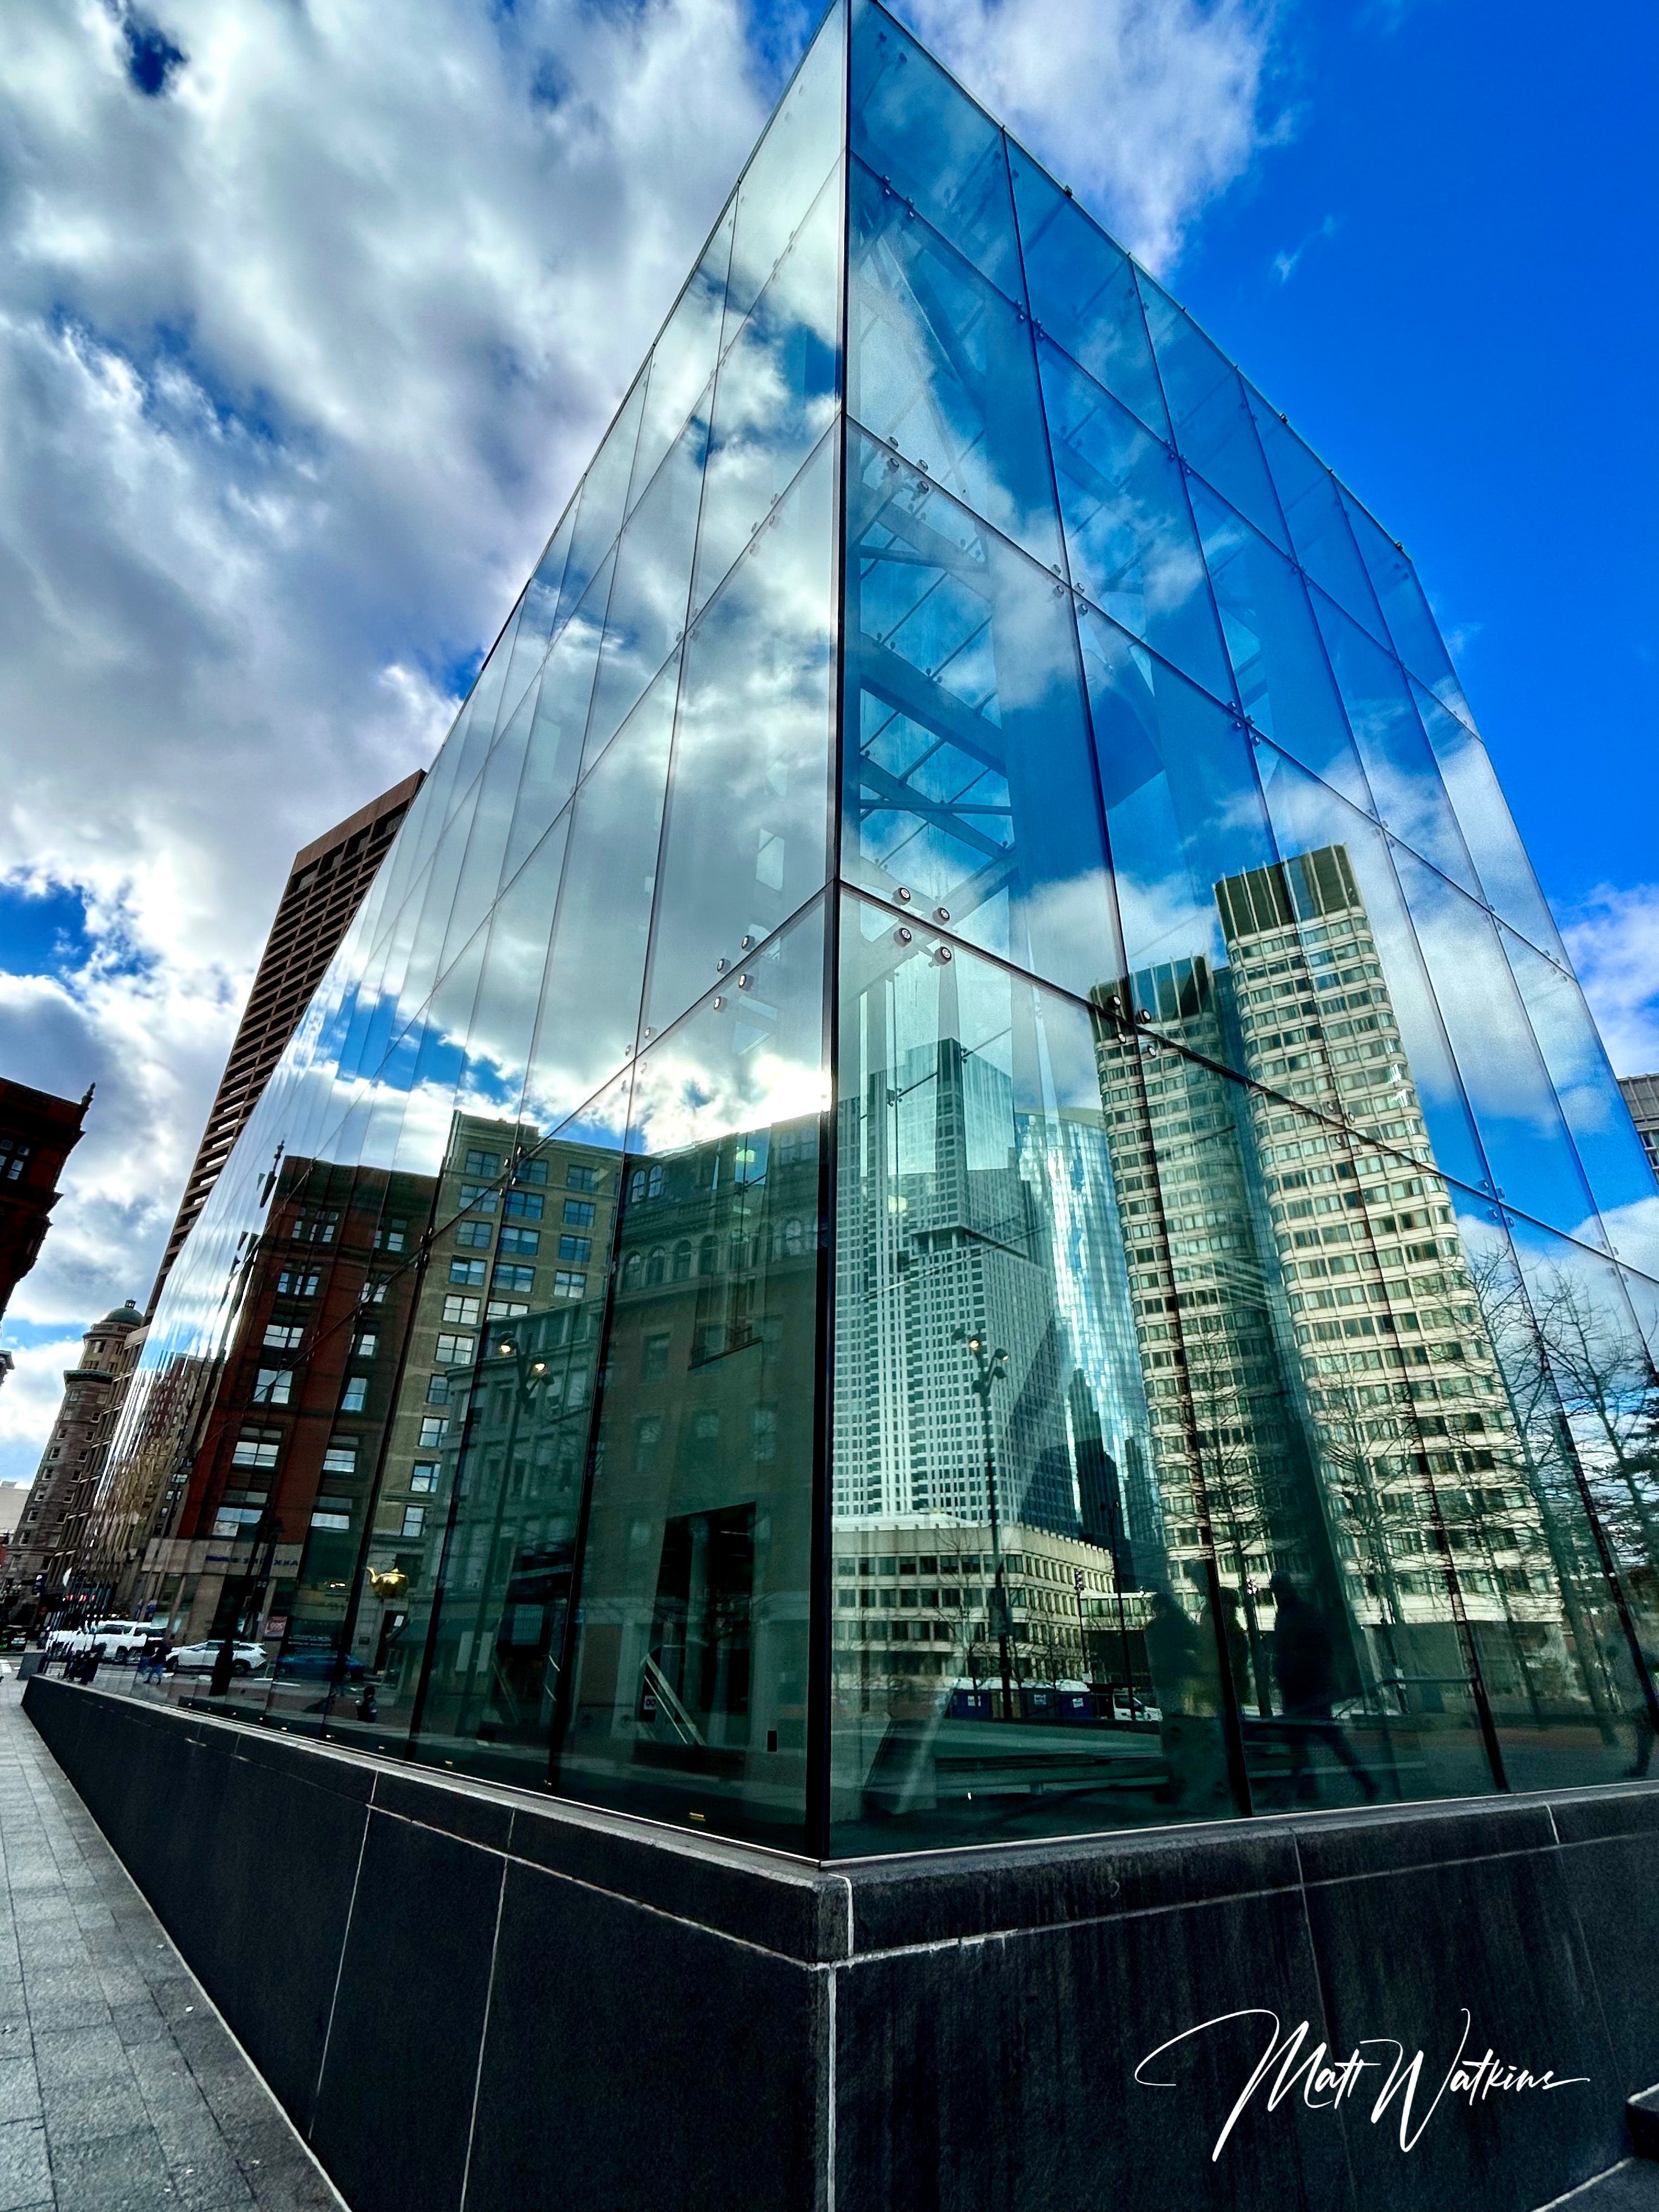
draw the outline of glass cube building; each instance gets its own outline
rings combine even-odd
[[[1659,1193],[1410,560],[1206,335],[873,0],[836,0],[462,708],[377,881],[173,1270],[104,1484],[94,1571],[112,1603],[155,1606],[181,1642],[243,1632],[268,1655],[229,1694],[268,1723],[822,1857],[1614,1779],[1651,1753],[1659,1616]]]

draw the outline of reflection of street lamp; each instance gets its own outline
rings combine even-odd
[[[998,1512],[990,1397],[994,1382],[1008,1378],[1009,1354],[1006,1350],[988,1351],[983,1337],[960,1324],[952,1331],[952,1340],[964,1344],[974,1364],[974,1377],[969,1386],[981,1402],[986,1475],[994,1565],[994,1587],[991,1605],[991,1625],[998,1642],[1006,1721],[1013,1718],[1012,1676],[1009,1646],[1012,1626],[1006,1587]]]

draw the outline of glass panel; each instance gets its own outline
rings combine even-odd
[[[823,884],[827,864],[830,705],[836,573],[834,516],[837,441],[829,435],[689,635],[647,994],[645,1036],[659,1031]]]
[[[507,846],[504,872],[510,877],[569,798],[578,777],[611,580],[612,562],[606,560],[588,595],[572,617],[548,656],[537,697],[535,714]]]
[[[657,341],[652,355],[633,472],[629,507],[641,497],[663,459],[678,438],[713,376],[718,357],[732,236],[733,206],[729,205]]]
[[[1194,515],[1212,580],[1223,629],[1244,711],[1257,727],[1356,804],[1369,809],[1370,798],[1301,579],[1285,559],[1241,519],[1194,481],[1191,485]]]
[[[630,1079],[624,1076],[557,1133],[537,1142],[535,1130],[481,1120],[459,1124],[439,1204],[447,1212],[472,1194],[454,1230],[468,1260],[534,1214],[547,1261],[538,1258],[532,1287],[491,1303],[502,1310],[482,1323],[462,1322],[442,1264],[434,1264],[416,1317],[400,1422],[376,1515],[375,1556],[408,1581],[395,1600],[408,1616],[402,1667],[386,1671],[403,1711],[412,1706],[423,1658],[428,1673],[418,1734],[421,1756],[535,1787],[547,1781],[555,1712],[568,1628],[572,1568],[598,1374]],[[582,1257],[557,1265],[562,1207],[573,1189],[584,1210]],[[489,1158],[514,1165],[513,1179],[483,1188],[461,1171]],[[431,1565],[441,1545],[442,1577],[435,1592]],[[413,1549],[404,1532],[413,1515],[416,1524]],[[435,1382],[441,1416],[428,1409]]]
[[[1543,1220],[1601,1243],[1602,1231],[1533,1031],[1489,915],[1401,848],[1394,854],[1402,890],[1477,1127],[1497,1194]]]
[[[499,890],[526,751],[531,740],[538,695],[532,687],[497,740],[485,766],[464,863],[453,902],[440,957],[440,973],[475,932]]]
[[[583,480],[569,554],[560,595],[558,621],[562,624],[581,602],[621,527],[644,403],[647,379],[642,372],[631,389]]]
[[[848,391],[850,410],[865,428],[1059,573],[1060,549],[1029,321],[896,195],[855,162],[851,182]]]
[[[1567,956],[1481,739],[1413,678],[1411,690],[1486,895],[1495,911],[1552,957],[1565,963]]]
[[[1316,587],[1309,592],[1377,815],[1389,830],[1477,897],[1480,889],[1400,665]]]
[[[684,635],[708,434],[708,406],[712,386],[637,506],[620,540],[582,756],[584,771],[589,769]]]
[[[1238,373],[1188,316],[1143,270],[1135,271],[1179,453],[1226,500],[1285,553],[1291,549]]]
[[[586,781],[577,798],[547,966],[525,1104],[525,1114],[544,1127],[556,1125],[624,1064],[635,1048],[668,769],[678,660],[667,666]]]
[[[1002,131],[884,10],[856,0],[853,14],[850,110],[852,149],[898,202],[920,213],[981,272],[1013,300],[1024,304],[1024,290]]]
[[[508,666],[512,659],[523,601],[514,609],[476,679],[471,699],[472,711],[458,771],[458,788],[463,789],[482,763],[494,737]]]
[[[1659,1258],[1654,1175],[1576,978],[1501,926],[1498,933],[1514,974],[1517,991],[1613,1249],[1627,1261],[1650,1270]],[[1582,1228],[1597,1243],[1601,1236]]]
[[[1126,945],[1125,969],[1184,962],[1219,965],[1226,957],[1214,887],[1224,876],[1271,864],[1276,855],[1255,776],[1253,749],[1238,719],[1099,616],[1085,612],[1079,627],[1116,897]],[[1227,1058],[1234,1057],[1233,1042],[1223,1040]]]
[[[1335,478],[1288,424],[1246,381],[1245,390],[1296,556],[1309,576],[1382,644],[1389,643],[1389,635],[1354,542]]]
[[[559,1787],[572,1795],[801,1849],[804,1843],[808,1645],[815,1451],[819,1413],[819,1143],[825,1097],[823,912],[817,904],[755,961],[748,991],[718,994],[639,1057],[629,1133],[614,1301],[582,1553],[570,1721],[557,1771]]]
[[[841,189],[839,170],[825,184],[787,254],[726,353],[720,371],[698,540],[694,611],[705,604],[784,493],[834,416],[837,386]]]
[[[1042,333],[1055,342],[1161,439],[1168,439],[1170,426],[1133,275],[1127,255],[1037,167],[1012,145],[1008,148],[1032,316]]]
[[[1447,708],[1474,728],[1474,720],[1413,568],[1408,557],[1351,495],[1344,493],[1344,503],[1362,556],[1400,657]]]
[[[575,517],[577,501],[573,498],[526,590],[498,720],[503,723],[514,716],[540,667],[552,634]]]
[[[1269,745],[1256,749],[1264,794],[1286,875],[1276,886],[1251,882],[1250,896],[1284,914],[1305,911],[1307,927],[1323,931],[1326,905],[1336,918],[1331,943],[1315,938],[1307,963],[1319,988],[1307,992],[1298,969],[1274,978],[1267,1007],[1273,1016],[1271,1076],[1299,1097],[1352,1119],[1362,1133],[1432,1161],[1443,1174],[1479,1187],[1489,1171],[1386,841],[1370,823]],[[1265,927],[1268,907],[1256,905]]]
[[[1224,700],[1233,697],[1233,687],[1179,463],[1164,446],[1044,340],[1038,356],[1072,579],[1098,606]]]
[[[727,344],[772,276],[841,153],[843,137],[845,88],[842,10],[831,8],[749,163],[737,195],[735,230],[726,304],[724,344]]]
[[[1511,1786],[1525,1790],[1610,1782],[1642,1772],[1651,1760],[1655,1731],[1650,1700],[1659,1644],[1653,1561],[1659,1557],[1659,1492],[1650,1465],[1655,1373],[1618,1270],[1565,1240],[1466,1200],[1462,1224],[1480,1304],[1506,1388],[1511,1418],[1490,1449],[1474,1453],[1475,1481],[1456,1502],[1474,1525],[1465,1540],[1485,1620],[1478,1632],[1494,1647],[1491,1664],[1503,1753]]]
[[[920,930],[941,927],[1084,994],[1117,966],[1109,884],[1068,592],[957,504],[855,430],[848,456],[843,869],[860,884],[909,907]]]
[[[471,1110],[498,1117],[515,1115],[520,1107],[573,811],[567,808],[503,893],[491,913],[484,972],[468,1044],[467,1093],[475,1103]]]

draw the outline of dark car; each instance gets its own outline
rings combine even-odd
[[[359,1682],[366,1674],[365,1663],[353,1654],[343,1657],[326,1647],[292,1649],[278,1659],[274,1671],[276,1680]]]

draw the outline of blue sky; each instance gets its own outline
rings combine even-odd
[[[1617,1],[1574,15],[1569,37],[1557,8],[1412,0],[1404,5],[1300,6],[1280,21],[1274,91],[1287,109],[1287,132],[1194,227],[1174,283],[1182,297],[1413,554],[1442,622],[1546,890],[1565,922],[1593,909],[1579,956],[1595,964],[1595,896],[1605,886],[1627,894],[1658,875],[1659,759],[1653,706],[1659,662],[1659,394],[1654,380],[1659,301],[1652,275],[1659,204],[1650,137],[1659,96],[1659,40],[1651,10]],[[1624,1072],[1643,1042],[1603,1010]],[[1659,973],[1659,929],[1646,940]]]
[[[0,1393],[0,1475],[31,1473],[86,1321],[148,1287],[294,850],[434,752],[479,650],[495,633],[677,289],[819,9],[789,0],[398,0],[395,38],[376,9],[296,10],[289,0],[14,0],[0,80],[0,1073],[96,1102],[45,1249],[5,1318],[19,1369]],[[1654,181],[1645,139],[1658,101],[1651,12],[1612,0],[1571,22],[1527,0],[900,0],[900,13],[1188,305],[1415,556],[1620,1067],[1659,1067],[1659,866],[1648,686],[1655,659]]]

